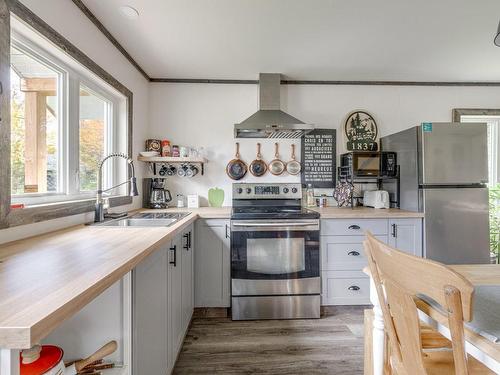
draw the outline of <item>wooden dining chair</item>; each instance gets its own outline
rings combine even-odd
[[[398,375],[440,375],[495,374],[473,357],[468,357],[465,351],[464,321],[469,322],[472,318],[472,307],[474,288],[469,281],[443,264],[411,255],[393,248],[376,239],[372,234],[368,232],[364,245],[371,273],[382,310],[385,328],[389,341],[389,361],[391,371]],[[418,315],[416,300],[423,295],[430,298],[443,308],[441,312],[448,320],[452,342],[452,350],[423,351],[420,321]]]

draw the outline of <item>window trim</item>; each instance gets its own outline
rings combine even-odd
[[[500,144],[500,132],[499,125],[491,129],[492,133],[491,141],[488,145],[492,150],[496,150],[494,156],[497,156],[491,162],[488,169],[492,168],[493,171],[488,172],[490,178],[489,179],[488,185],[493,185],[497,184],[500,177],[500,153],[497,146]],[[500,109],[479,109],[453,109],[452,118],[454,122],[462,122],[462,115],[466,118],[483,118],[484,120],[493,119],[493,118],[500,122]],[[495,181],[491,181],[492,178]]]
[[[30,206],[85,199],[89,199],[95,196],[96,190],[91,191],[80,190],[79,182],[79,136],[80,90],[83,86],[93,95],[108,104],[107,122],[112,129],[106,128],[106,146],[110,152],[116,152],[120,150],[122,145],[118,144],[119,132],[118,116],[113,112],[117,112],[121,102],[125,99],[122,94],[110,90],[100,78],[96,77],[90,72],[80,72],[42,46],[38,44],[35,36],[32,40],[13,28],[11,28],[11,46],[58,73],[58,104],[59,108],[58,129],[58,191],[54,192],[17,194],[11,194],[11,202],[16,203],[23,203]],[[122,166],[113,162],[104,166],[104,186],[112,186],[118,183],[118,173],[110,173],[118,169],[111,167]],[[122,165],[125,171],[126,166]],[[70,113],[75,115],[70,117]]]
[[[3,91],[0,97],[0,111],[2,115],[0,131],[0,158],[1,162],[0,177],[0,228],[4,228],[32,223],[94,211],[94,199],[88,199],[71,202],[62,202],[19,209],[11,209],[10,178],[10,73],[10,16],[32,29],[96,76],[100,78],[107,84],[125,96],[125,103],[127,116],[125,120],[127,132],[126,138],[128,155],[132,156],[133,93],[126,87],[40,18],[19,1],[10,1],[0,0],[0,52],[0,81],[3,85]],[[110,207],[132,204],[133,198],[128,196],[110,197]]]

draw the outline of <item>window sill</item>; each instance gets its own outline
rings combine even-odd
[[[7,227],[11,227],[35,223],[58,218],[90,212],[94,211],[95,205],[95,198],[77,200],[43,204],[30,206],[25,208],[11,209],[7,217]],[[131,204],[133,200],[133,198],[129,196],[114,196],[108,198],[109,200],[110,207],[114,207]]]

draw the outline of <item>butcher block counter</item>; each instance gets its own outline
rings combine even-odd
[[[393,208],[389,209],[377,209],[359,206],[354,208],[346,207],[335,207],[313,208],[312,210],[319,212],[322,219],[347,219],[351,218],[362,219],[388,219],[411,218],[423,218],[424,214],[420,212],[407,211]]]
[[[39,342],[64,320],[78,311],[89,302],[131,270],[146,257],[175,234],[198,218],[197,214],[193,213],[169,227],[107,227],[82,225],[6,244],[0,247],[0,328],[0,348],[28,348]]]
[[[63,321],[72,316],[105,290],[124,276],[149,255],[198,218],[211,218],[230,219],[231,207],[214,208],[205,207],[196,209],[168,209],[169,212],[192,212],[171,227],[110,227],[81,225],[5,244],[0,246],[0,348],[28,348],[42,340]],[[377,210],[369,208],[332,208],[316,209],[325,218],[391,218],[422,217],[422,214],[396,210]]]

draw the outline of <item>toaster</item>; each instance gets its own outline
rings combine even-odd
[[[376,190],[374,191],[365,191],[363,198],[363,205],[365,206],[377,208],[390,208],[389,193],[383,190]]]

